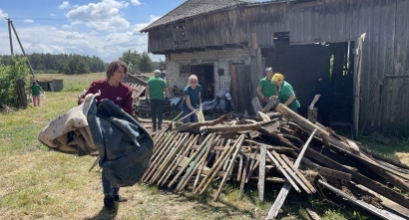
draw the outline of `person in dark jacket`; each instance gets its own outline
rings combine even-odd
[[[94,94],[100,91],[101,95],[96,97],[98,106],[102,99],[108,99],[112,101],[117,105],[124,111],[130,115],[132,115],[132,89],[122,81],[125,79],[127,72],[127,66],[124,62],[120,61],[114,61],[109,64],[106,74],[106,79],[97,80],[92,83],[89,88],[85,93],[81,95],[79,99],[78,104],[82,103],[87,94]],[[127,201],[127,199],[119,195],[119,187],[114,186],[107,178],[103,169],[102,174],[103,193],[105,194],[104,199],[104,206],[108,209],[113,209],[115,201],[119,202],[123,202]]]
[[[324,73],[323,72],[319,78],[314,90],[314,97],[309,107],[310,110],[313,110],[315,105],[318,109],[318,117],[320,117],[323,125],[328,127],[330,124],[329,118],[331,109],[332,107],[334,96],[329,79],[328,75]]]

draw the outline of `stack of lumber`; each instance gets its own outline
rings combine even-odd
[[[228,120],[226,115],[212,121],[175,126],[154,135],[155,148],[149,167],[141,180],[145,184],[171,188],[176,192],[189,191],[199,196],[207,192],[212,183],[218,184],[218,188],[214,196],[214,201],[218,200],[224,187],[230,181],[237,181],[240,186],[239,197],[243,196],[243,190],[247,184],[257,184],[259,200],[263,201],[265,192],[269,192],[270,182],[274,183],[283,184],[279,193],[266,218],[271,219],[276,217],[290,191],[302,196],[315,194],[319,191],[329,191],[344,198],[346,203],[364,209],[377,217],[385,219],[406,219],[409,207],[409,200],[402,193],[409,193],[409,166],[403,164],[370,151],[361,147],[359,143],[341,136],[317,123],[312,123],[280,103],[275,110],[282,114],[272,114],[270,118],[259,121],[244,119]],[[306,209],[313,219],[320,218],[311,208]]]
[[[140,97],[139,100],[136,110],[137,115],[148,116],[152,115],[151,114],[151,106],[150,104],[146,102],[146,98],[144,97]],[[165,102],[164,109],[163,111],[164,115],[168,115],[171,113],[172,109],[170,101],[166,100]]]

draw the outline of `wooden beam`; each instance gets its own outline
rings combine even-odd
[[[266,155],[267,152],[266,145],[261,145],[260,150],[260,162],[259,169],[258,188],[258,193],[259,199],[261,202],[264,201],[264,193],[265,181]]]
[[[204,48],[211,50],[222,50],[225,48],[222,46],[207,46]]]
[[[243,45],[237,44],[224,44],[224,47],[227,48],[240,48],[240,49],[245,47],[241,46]]]
[[[291,185],[287,183],[282,187],[274,203],[270,209],[268,215],[265,219],[272,219],[276,217],[284,202],[288,194],[291,189]],[[303,157],[313,137],[316,132],[316,130],[314,130],[307,141],[304,145],[294,164],[295,167],[298,168]]]
[[[319,183],[327,189],[336,194],[341,196],[352,203],[364,209],[381,218],[388,220],[405,220],[405,218],[403,218],[385,210],[382,210],[374,206],[362,201],[355,198],[356,197],[351,196],[336,188],[328,183],[323,181],[324,180],[318,180]]]
[[[281,165],[278,161],[271,153],[267,151],[267,154],[269,157],[280,171],[288,181],[291,185],[297,192],[301,192],[301,191],[297,185],[286,171]]]

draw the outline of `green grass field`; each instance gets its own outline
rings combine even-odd
[[[88,87],[93,80],[104,77],[104,73],[68,76],[62,75],[39,75],[38,78],[59,78],[64,80],[64,88],[62,92],[47,92],[47,98],[42,101],[42,107],[38,108],[30,107],[12,114],[0,114],[0,219],[110,219],[114,218],[119,219],[264,219],[278,192],[280,185],[270,185],[266,192],[266,201],[262,203],[257,202],[257,192],[256,187],[247,187],[243,200],[237,198],[238,188],[236,183],[230,183],[223,192],[220,202],[212,202],[212,192],[198,199],[192,197],[189,193],[183,194],[175,194],[163,189],[138,185],[121,189],[121,195],[130,198],[128,202],[120,204],[116,212],[107,212],[101,209],[103,197],[99,171],[87,172],[95,158],[86,156],[80,157],[49,151],[37,141],[37,136],[41,129],[51,120],[72,107],[76,106],[77,95],[84,89]],[[324,219],[365,219],[364,214],[356,214],[349,206],[335,204],[317,195],[310,198],[314,208]],[[306,219],[306,212],[298,203],[296,195],[291,193],[284,207],[284,213],[280,214],[280,219]],[[393,147],[376,145],[375,149],[384,154],[398,158],[405,162],[409,162],[408,155],[401,146]]]

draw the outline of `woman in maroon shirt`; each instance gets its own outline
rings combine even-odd
[[[114,61],[109,64],[106,74],[106,79],[94,81],[86,92],[79,97],[78,105],[82,103],[87,94],[93,94],[101,92],[100,96],[96,97],[98,106],[102,99],[107,99],[111,100],[116,104],[123,110],[132,116],[132,89],[122,81],[125,79],[127,72],[127,67],[125,63],[121,61]],[[113,186],[106,176],[103,169],[102,174],[102,180],[104,196],[104,206],[108,209],[112,209],[114,206],[114,201],[122,202],[127,201],[127,199],[119,195],[119,187]]]

